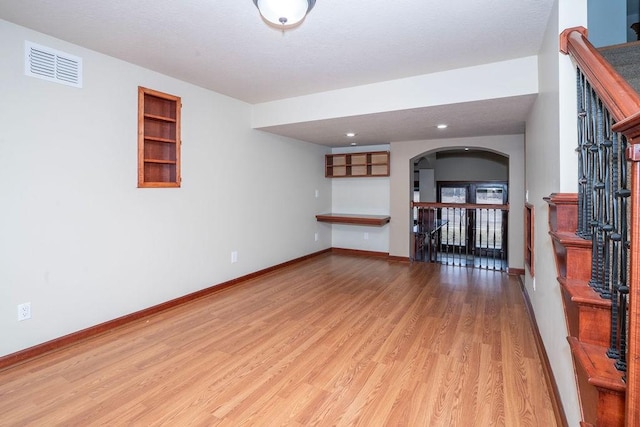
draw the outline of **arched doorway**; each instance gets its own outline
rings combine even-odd
[[[391,174],[389,184],[389,202],[391,221],[389,225],[389,255],[396,259],[410,260],[412,219],[411,204],[413,189],[412,159],[418,158],[421,154],[433,152],[448,148],[454,149],[475,148],[494,152],[508,157],[509,165],[509,203],[508,256],[509,268],[518,271],[524,269],[524,212],[526,190],[525,185],[524,134],[498,135],[471,137],[391,142],[390,147]]]
[[[508,233],[509,157],[488,150],[467,147],[439,149],[420,154],[411,159],[412,180],[411,187],[413,204],[411,238],[412,245],[410,258],[414,261],[428,262],[506,271],[508,267]]]

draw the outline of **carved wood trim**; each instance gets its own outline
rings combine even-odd
[[[543,198],[549,206],[548,219],[549,228],[551,231],[568,232],[575,233],[577,228],[577,219],[578,193],[553,193],[549,196]]]

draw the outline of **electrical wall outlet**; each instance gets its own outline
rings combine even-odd
[[[314,240],[317,242],[319,238],[319,236],[317,232],[314,234]]]
[[[31,318],[31,307],[30,302],[26,302],[26,303],[19,304],[17,307],[18,311],[18,321],[21,321],[26,320]]]
[[[317,188],[315,191],[315,198],[319,198],[319,191]]]
[[[236,251],[232,251],[231,254],[231,263],[236,263],[238,260],[238,252]]]
[[[368,240],[369,238],[369,234],[368,232],[364,232],[364,240]]]

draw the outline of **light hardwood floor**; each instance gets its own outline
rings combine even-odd
[[[555,420],[518,281],[498,272],[419,263],[408,264],[370,258],[325,254],[247,282],[23,364],[0,371],[0,426],[104,425],[309,426],[555,426]]]

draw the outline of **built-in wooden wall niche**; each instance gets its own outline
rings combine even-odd
[[[180,97],[175,96],[142,87],[139,87],[138,94],[139,98],[138,113],[138,187],[180,187],[181,180],[180,169],[180,148],[181,142],[180,133],[181,101]]]
[[[534,274],[534,206],[526,202],[525,207],[525,252],[524,256],[525,260],[525,263],[529,270],[530,274],[533,278]]]

